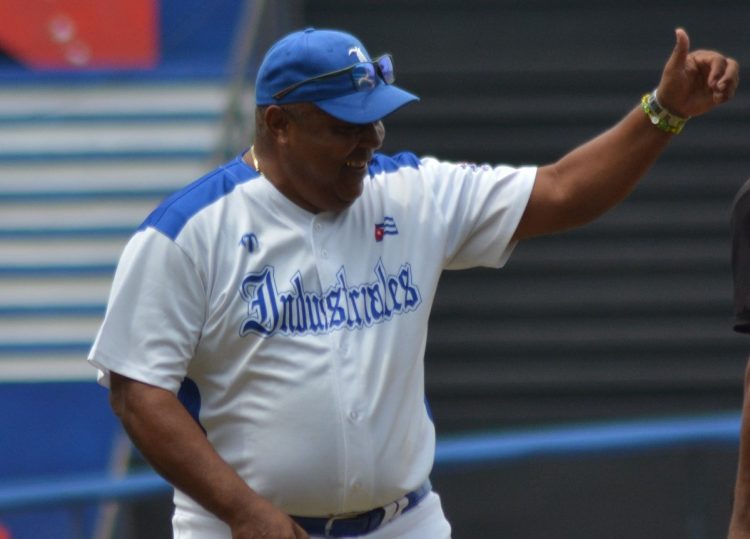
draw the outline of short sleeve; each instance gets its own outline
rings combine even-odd
[[[461,269],[480,266],[489,267],[500,267],[504,265],[512,252],[514,245],[512,238],[528,203],[536,174],[536,167],[520,167],[478,165],[462,163],[458,164],[442,162],[426,157],[421,163],[431,183],[437,206],[447,231],[445,269]]]
[[[734,330],[743,333],[750,333],[750,179],[739,190],[733,203],[731,217],[732,243],[731,263],[732,267],[734,290],[733,296],[734,302]]]
[[[100,370],[99,382],[108,386],[110,371],[177,393],[185,375],[189,361],[193,355],[205,318],[205,286],[194,264],[175,242],[152,228],[146,228],[136,234],[125,247],[116,271],[104,319],[87,360]]]

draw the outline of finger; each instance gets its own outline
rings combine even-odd
[[[675,40],[676,38],[675,46],[667,63],[668,67],[675,69],[683,68],[685,65],[689,51],[690,43],[689,37],[686,31],[682,28],[677,28],[675,31]]]
[[[295,537],[295,539],[310,539],[310,537],[306,531],[300,526],[295,522],[293,522]]]
[[[730,100],[735,94],[739,81],[739,66],[735,60],[727,58],[725,67],[713,89],[713,101],[718,104]]]
[[[725,68],[717,83],[717,87],[722,90],[731,91],[732,95],[737,88],[739,81],[739,65],[737,61],[732,58],[727,58]]]
[[[715,90],[717,89],[720,81],[727,68],[727,62],[725,58],[718,54],[714,54],[710,59],[709,72],[707,80],[709,87]]]

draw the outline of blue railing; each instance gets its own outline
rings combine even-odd
[[[530,429],[486,435],[474,435],[448,438],[439,441],[436,451],[436,466],[468,465],[528,458],[536,456],[563,456],[622,451],[640,451],[703,444],[736,446],[738,441],[740,413],[728,412],[701,416],[646,419]]]
[[[648,419],[554,427],[534,428],[506,432],[477,434],[445,438],[438,441],[435,460],[436,471],[445,471],[457,466],[476,466],[490,463],[507,462],[540,456],[567,456],[617,452],[636,452],[698,445],[736,448],[741,417],[738,411],[691,417]],[[3,485],[0,489],[0,513],[33,510],[43,508],[72,506],[94,502],[137,499],[167,494],[172,489],[165,481],[151,471],[136,473],[117,479],[99,475],[78,475],[46,478]]]

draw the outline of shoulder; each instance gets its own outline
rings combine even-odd
[[[383,173],[392,173],[397,172],[403,169],[418,169],[421,164],[421,159],[411,152],[401,152],[391,156],[377,153],[373,157],[368,166],[369,175],[374,176]]]
[[[258,173],[250,167],[239,156],[207,174],[169,196],[152,212],[140,226],[138,230],[142,230],[149,227],[156,229],[168,237],[174,240],[189,220],[194,217],[197,213],[233,192],[237,186],[258,177]]]

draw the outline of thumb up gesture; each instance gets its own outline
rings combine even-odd
[[[733,97],[739,82],[739,65],[735,60],[715,51],[703,50],[690,51],[690,41],[685,29],[679,28],[675,30],[676,44],[664,68],[657,91],[660,104],[673,113],[686,118],[703,114],[718,105],[727,101]]]

